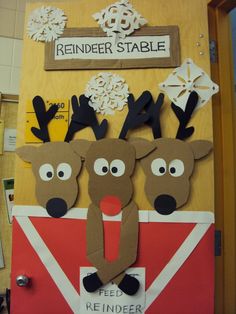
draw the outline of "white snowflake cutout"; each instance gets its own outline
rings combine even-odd
[[[189,93],[193,91],[197,92],[199,99],[197,106],[197,108],[204,106],[213,95],[219,91],[219,86],[212,81],[209,76],[190,59],[186,59],[182,65],[171,73],[165,81],[159,84],[160,89],[165,92],[171,101],[184,110],[189,96]]]
[[[85,90],[85,96],[90,98],[89,104],[96,112],[104,114],[110,114],[108,115],[114,114],[114,110],[122,110],[127,103],[127,99],[129,95],[128,86],[123,78],[116,74],[113,74],[109,72],[102,72],[92,77],[88,83]]]
[[[97,13],[93,14],[94,19],[96,20],[103,30],[109,37],[113,37],[115,44],[120,40],[118,39],[123,39],[138,29],[143,25],[147,23],[147,20],[142,17],[131,5],[128,0],[121,0],[109,6]]]
[[[27,33],[29,37],[36,41],[44,41],[49,42],[59,37],[63,33],[67,18],[64,13],[64,11],[58,8],[47,6],[47,7],[43,6],[40,8],[38,8],[31,12],[28,22],[27,27]]]

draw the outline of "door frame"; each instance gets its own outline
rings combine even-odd
[[[220,87],[219,93],[213,97],[213,119],[214,141],[215,179],[215,201],[216,229],[222,230],[222,256],[216,258],[216,282],[215,305],[215,313],[233,314],[236,310],[236,212],[236,193],[235,140],[235,116],[236,112],[234,100],[233,76],[232,38],[230,25],[229,12],[236,7],[236,0],[210,0],[208,4],[209,38],[217,43],[217,57],[216,62],[211,64],[211,75],[214,81],[218,83]]]

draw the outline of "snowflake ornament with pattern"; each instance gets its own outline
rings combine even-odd
[[[96,112],[104,114],[114,114],[114,110],[122,110],[127,103],[127,99],[129,95],[128,86],[123,78],[118,75],[107,72],[102,72],[97,75],[92,77],[88,83],[85,92],[85,96],[90,98],[89,104]]]
[[[47,7],[43,6],[40,8],[38,8],[31,12],[28,22],[27,27],[27,33],[29,37],[36,41],[44,41],[49,42],[54,40],[58,38],[63,33],[67,18],[64,13],[64,11],[58,8],[47,6]]]
[[[96,20],[103,30],[109,37],[113,37],[115,44],[121,39],[125,39],[124,38],[132,33],[143,25],[147,23],[146,19],[143,18],[131,5],[128,0],[121,0],[109,6],[97,13],[93,14],[94,19]]]
[[[190,93],[193,91],[197,92],[199,99],[198,103],[197,108],[204,106],[213,95],[219,91],[219,86],[212,81],[209,76],[190,59],[186,59],[182,65],[171,73],[165,81],[159,84],[160,89],[166,93],[169,98],[174,104],[178,106],[184,110]]]

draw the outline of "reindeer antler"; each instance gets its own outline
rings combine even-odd
[[[187,125],[198,102],[198,95],[195,91],[191,92],[188,98],[186,106],[185,111],[184,111],[173,103],[171,105],[172,109],[174,112],[180,123],[179,126],[176,137],[178,139],[184,140],[192,135],[194,131],[194,127],[187,127]]]
[[[50,142],[50,139],[48,131],[48,126],[49,122],[53,119],[58,110],[58,106],[56,105],[52,105],[46,112],[46,109],[45,104],[43,100],[40,96],[36,96],[33,100],[33,105],[34,109],[37,119],[39,125],[39,129],[34,127],[31,128],[32,133],[38,138],[44,142]]]
[[[160,115],[161,106],[163,105],[164,99],[164,94],[162,93],[160,93],[157,99],[156,103],[154,103],[152,96],[151,99],[146,105],[145,109],[148,113],[149,114],[149,118],[146,122],[146,124],[150,126],[152,129],[152,131],[154,139],[159,138],[161,138],[162,134],[161,134]]]
[[[81,95],[79,98],[79,104],[77,98],[74,94],[71,99],[73,112],[67,134],[66,133],[65,141],[67,142],[71,141],[75,133],[82,129],[87,127],[91,127],[97,140],[102,138],[104,137],[107,130],[107,128],[108,124],[106,119],[103,120],[100,125],[99,125],[94,109],[90,106],[89,105],[89,99],[85,95]]]
[[[148,91],[144,91],[140,97],[135,102],[133,94],[128,95],[128,110],[129,110],[126,118],[119,136],[120,139],[125,139],[126,136],[129,130],[132,129],[136,128],[145,123],[149,118],[149,114],[147,113],[142,113],[142,111],[147,104],[151,101],[152,97],[151,93]]]

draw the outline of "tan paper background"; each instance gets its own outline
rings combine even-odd
[[[132,0],[133,5],[148,21],[150,26],[178,25],[180,31],[181,61],[188,57],[192,58],[196,64],[200,66],[209,74],[210,64],[208,41],[207,10],[206,0],[181,0],[177,2],[173,0],[151,0],[147,1],[139,0]],[[18,122],[18,146],[23,145],[25,141],[24,136],[25,116],[27,100],[38,94],[45,99],[57,98],[62,99],[69,98],[74,94],[78,96],[84,92],[86,84],[91,77],[101,71],[97,70],[54,71],[44,72],[44,43],[35,42],[24,36],[23,65]],[[203,161],[199,161],[196,165],[195,172],[191,180],[192,184],[191,197],[183,210],[214,211],[214,196],[213,153],[211,156]],[[159,93],[158,83],[163,82],[173,69],[134,69],[130,70],[114,70],[110,71],[124,77],[135,97],[139,96],[143,90],[150,89],[155,99]],[[112,3],[108,0],[94,1],[79,0],[75,2],[57,3],[51,4],[63,9],[68,17],[67,27],[96,27],[97,23],[92,19],[92,14]],[[35,182],[31,169],[24,164],[17,156],[16,165],[16,204],[37,204],[34,194]],[[212,117],[211,104],[209,103],[199,111],[191,121],[196,130],[191,139],[203,139],[212,140]],[[169,106],[170,102],[166,96],[165,101],[165,108],[161,116],[163,135],[169,137],[174,137],[177,130],[177,121]],[[140,209],[151,209],[149,204],[144,194],[144,176],[139,163],[134,178],[135,191],[134,198]],[[80,197],[77,206],[86,208],[90,202],[87,190],[88,176],[84,169],[79,177],[80,185]],[[126,114],[126,109],[121,112],[117,112],[114,116],[108,117],[110,125],[109,133],[110,137],[118,135]],[[152,139],[151,130],[147,128],[130,133],[130,137],[137,136]],[[86,129],[77,134],[77,138],[95,139],[91,131]],[[38,3],[28,5],[26,16],[26,22],[30,11],[43,4]],[[202,43],[200,47],[196,46],[198,42]],[[201,50],[205,54],[200,54]],[[99,116],[100,120],[104,117]]]

